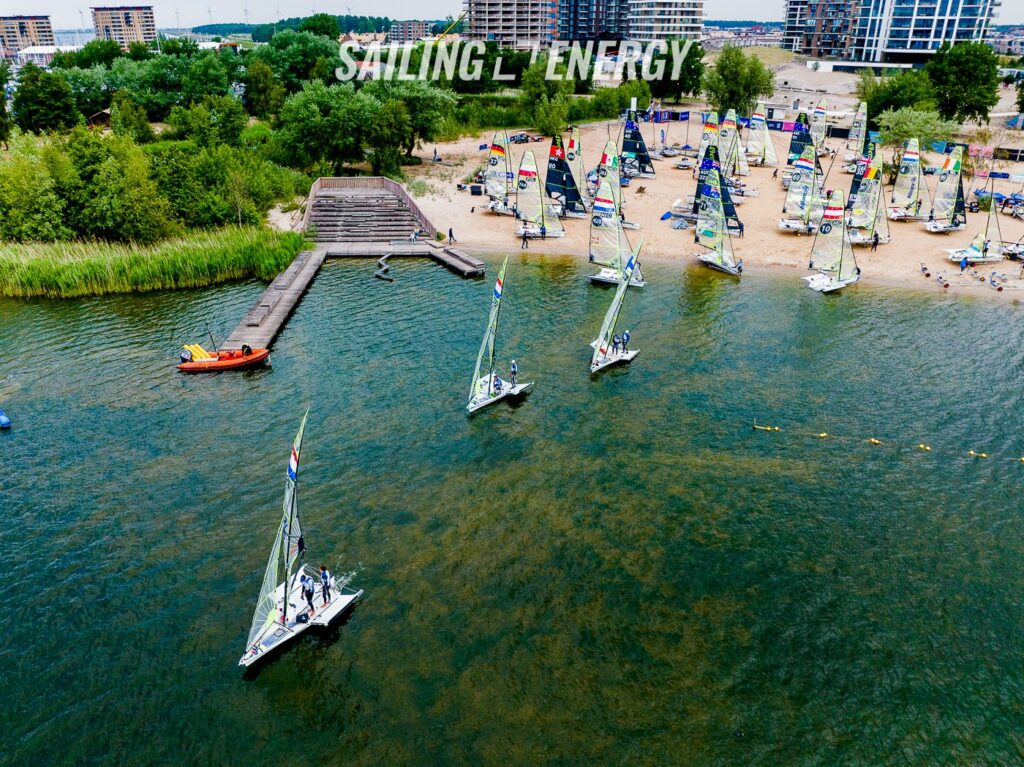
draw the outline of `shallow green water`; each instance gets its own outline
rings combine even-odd
[[[274,347],[272,371],[184,378],[171,367],[181,340],[202,340],[204,318],[223,336],[262,288],[256,284],[142,297],[66,302],[0,302],[0,402],[16,423],[0,440],[0,577],[7,599],[0,617],[2,762],[13,764],[342,764],[1006,764],[1024,759],[1021,595],[1024,590],[1020,392],[1024,363],[1024,313],[1014,305],[863,288],[829,298],[810,292],[794,276],[749,275],[739,284],[702,270],[649,265],[647,289],[630,293],[623,315],[641,352],[634,365],[590,379],[588,347],[612,294],[586,285],[582,264],[517,255],[510,264],[500,347],[538,387],[520,407],[496,406],[468,420],[463,411],[492,281],[464,282],[433,265],[399,260],[394,285],[373,281],[371,263],[328,263]],[[237,668],[280,505],[288,447],[306,404],[312,405],[299,496],[312,554],[337,571],[353,570],[367,597],[348,622],[326,635],[310,636],[248,679]],[[784,429],[771,434],[750,429],[753,418]]]

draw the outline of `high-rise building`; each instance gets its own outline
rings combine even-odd
[[[91,9],[95,32],[97,39],[112,40],[120,44],[122,48],[126,48],[133,42],[149,43],[157,39],[153,6],[125,6],[123,7],[95,7]]]
[[[860,6],[860,0],[807,0],[803,33],[799,49],[804,54],[814,57],[848,59],[852,57],[853,35]]]
[[[50,16],[0,16],[0,58],[13,58],[19,51],[31,46],[54,46],[55,42]]]
[[[414,42],[428,36],[430,32],[430,26],[426,20],[405,20],[403,21],[392,21],[388,34],[387,39],[389,43],[397,43]]]
[[[851,57],[859,61],[897,63],[919,63],[926,60],[945,42],[983,41],[997,12],[1002,0],[863,0],[855,25]]]
[[[465,36],[469,39],[496,43],[502,47],[529,48],[535,45],[547,45],[555,39],[558,25],[558,0],[464,0],[467,13]]]
[[[557,39],[567,41],[610,40],[622,40],[628,38],[629,4],[630,0],[559,0]]]
[[[787,0],[785,9],[782,48],[796,52],[801,52],[803,44],[803,37],[807,19],[808,5],[808,0]]]
[[[700,40],[703,24],[703,0],[629,0],[628,38],[644,43],[653,41],[684,38],[695,40]]]

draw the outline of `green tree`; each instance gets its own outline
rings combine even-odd
[[[308,32],[319,36],[328,38],[333,41],[337,41],[340,35],[340,31],[337,19],[333,16],[325,13],[319,13],[303,19],[298,29],[303,32]]]
[[[574,81],[566,77],[567,67],[563,62],[557,65],[554,71],[561,79],[547,77],[548,60],[546,56],[541,56],[523,72],[520,88],[520,100],[524,109],[532,114],[533,109],[539,102],[541,97],[546,96],[550,101],[561,94],[571,94],[574,89]]]
[[[401,149],[411,141],[412,129],[409,110],[404,102],[389,98],[376,110],[374,118],[367,130],[367,142],[371,149],[370,156],[371,164],[374,174],[401,178]]]
[[[993,49],[983,42],[960,42],[951,46],[947,42],[934,54],[926,66],[925,70],[935,90],[938,112],[944,119],[973,120],[980,124],[986,122],[993,107],[998,103],[999,69],[998,58]]]
[[[1017,82],[1016,91],[1017,96],[1016,99],[1016,108],[1019,113],[1024,112],[1024,79]],[[2,116],[0,116],[0,121],[2,121]]]
[[[405,104],[410,127],[402,145],[407,156],[411,156],[416,147],[424,141],[433,141],[439,136],[445,121],[454,111],[456,100],[452,94],[427,82],[419,81],[391,81],[379,80],[367,83],[362,90],[368,95],[372,95],[382,103],[392,100],[398,100]]]
[[[705,53],[700,43],[693,43],[687,48],[680,64],[678,77],[672,79],[672,72],[677,63],[672,56],[671,46],[673,42],[680,46],[680,41],[669,40],[661,51],[653,59],[664,63],[664,72],[661,78],[649,81],[652,97],[664,100],[680,100],[683,95],[695,96],[700,93],[705,67],[703,59]]]
[[[266,119],[277,114],[284,100],[285,89],[266,62],[256,58],[246,66],[244,103],[250,114]]]
[[[181,84],[181,103],[185,104],[200,101],[207,95],[223,95],[228,92],[230,83],[228,77],[227,69],[217,54],[209,52],[192,58]]]
[[[877,79],[870,70],[862,71],[857,86],[857,94],[860,100],[866,102],[868,111],[869,128],[873,130],[879,129],[878,117],[885,111],[895,111],[906,108],[918,111],[934,111],[936,107],[935,90],[927,74],[921,70],[903,70],[895,75]]]
[[[20,135],[11,140],[11,156],[0,164],[0,241],[52,241],[70,238],[71,233],[64,223],[64,205],[55,191],[54,180],[40,156],[34,140],[24,135]]]
[[[907,107],[896,110],[887,110],[878,116],[881,146],[892,149],[892,165],[898,165],[899,155],[906,141],[911,138],[918,139],[922,147],[926,149],[932,142],[950,140],[959,128],[959,124],[955,121],[944,120],[937,111],[919,110]]]
[[[137,41],[130,43],[126,54],[129,59],[136,61],[142,61],[152,57],[153,52],[149,45],[143,42]]]
[[[76,67],[87,69],[99,65],[109,68],[117,58],[122,57],[123,53],[119,44],[113,40],[95,39],[88,42],[79,51],[58,51],[54,56],[50,65],[55,68],[65,68]]]
[[[111,95],[109,88],[111,77],[110,69],[98,64],[87,69],[76,67],[61,69],[56,69],[52,71],[66,81],[71,89],[78,110],[84,117],[88,117],[108,107],[111,101]]]
[[[0,60],[0,142],[6,150],[10,148],[8,144],[10,136],[12,124],[7,109],[6,88],[9,81],[11,68],[9,62]]]
[[[238,146],[247,120],[242,104],[234,96],[207,96],[199,103],[194,103],[189,107],[175,107],[167,120],[175,130],[176,138],[193,140],[198,146],[210,146],[218,144]]]
[[[755,55],[745,55],[741,48],[726,45],[722,50],[715,64],[704,76],[703,89],[709,101],[715,110],[723,112],[733,108],[741,115],[750,115],[759,99],[771,96],[774,92],[774,75]]]
[[[135,102],[129,92],[122,90],[113,95],[111,107],[111,127],[115,135],[128,137],[139,144],[148,143],[155,140],[155,135],[144,110]]]
[[[351,83],[328,86],[321,81],[313,81],[305,84],[300,92],[289,96],[285,101],[279,116],[279,127],[275,136],[277,145],[286,161],[293,167],[311,168],[318,164],[329,164],[335,173],[340,171],[344,163],[362,161],[364,157],[362,146],[365,138],[364,132],[371,123],[378,104],[375,99],[356,92]]]
[[[24,130],[38,133],[69,128],[81,120],[70,86],[63,78],[56,74],[45,71],[29,62],[22,67],[19,76],[19,84],[13,100],[15,119],[18,126]]]
[[[161,52],[165,55],[172,56],[191,57],[199,54],[199,48],[197,42],[189,38],[179,37],[181,38],[165,38],[161,40]]]
[[[547,95],[541,95],[539,101],[535,104],[533,112],[533,125],[538,132],[548,136],[563,132],[567,126],[570,104],[570,98],[564,94],[559,94],[550,99]]]
[[[302,89],[304,83],[311,78],[311,74],[316,68],[319,74],[326,72],[332,73],[340,64],[338,44],[326,38],[306,32],[297,32],[287,29],[274,35],[267,45],[260,46],[248,54],[249,60],[259,59],[267,63],[284,86],[288,93],[295,93]]]

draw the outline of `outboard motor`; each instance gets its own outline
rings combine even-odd
[[[193,358],[192,352],[187,349],[183,349],[180,355],[180,363],[187,363],[192,362]]]

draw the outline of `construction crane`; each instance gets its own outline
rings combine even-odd
[[[439,42],[458,24],[469,15],[467,10],[459,18],[454,21],[438,36],[437,41]]]

